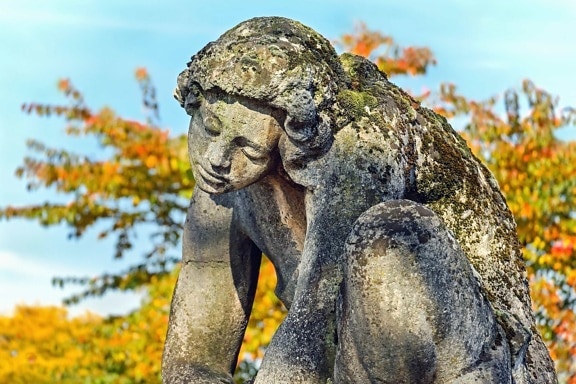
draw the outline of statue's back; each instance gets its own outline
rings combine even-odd
[[[373,100],[360,107],[356,106],[358,112],[365,115],[362,124],[356,125],[356,129],[365,132],[370,131],[383,138],[382,151],[394,151],[398,167],[404,167],[405,193],[403,197],[426,205],[439,215],[456,238],[479,276],[483,292],[493,307],[496,317],[506,333],[510,347],[516,383],[555,383],[553,363],[543,342],[535,327],[524,262],[518,241],[514,219],[493,175],[471,152],[466,143],[450,126],[443,117],[421,106],[408,95],[376,72],[376,68],[361,58],[343,54],[342,59],[347,72],[364,77],[352,82],[357,84],[358,100]]]

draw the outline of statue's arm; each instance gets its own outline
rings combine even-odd
[[[164,351],[162,372],[164,384],[189,383],[230,383],[253,300],[261,254],[257,248],[235,225],[234,214],[230,197],[225,195],[213,199],[207,194],[198,189],[194,193],[188,212],[184,231],[182,265],[174,293],[166,342]]]
[[[307,231],[299,269],[299,275],[294,300],[287,317],[281,325],[268,348],[263,362],[255,381],[256,384],[265,384],[275,382],[298,382],[310,384],[323,384],[331,377],[336,349],[335,329],[336,305],[342,274],[344,243],[349,234],[355,219],[373,202],[360,200],[361,190],[353,183],[349,183],[349,194],[336,196],[337,189],[331,185],[321,186],[306,196]],[[334,178],[335,185],[344,185],[344,181]]]

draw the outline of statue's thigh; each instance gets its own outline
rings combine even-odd
[[[345,274],[338,310],[338,346],[335,368],[335,383],[363,382],[370,383],[439,383],[466,382],[505,383],[510,382],[509,352],[505,339],[488,303],[481,293],[480,286],[466,257],[454,238],[437,215],[424,206],[407,200],[384,202],[365,212],[357,221],[347,240]]]

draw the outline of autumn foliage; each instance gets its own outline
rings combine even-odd
[[[153,276],[148,287],[148,294],[141,307],[127,316],[105,318],[92,314],[88,314],[70,319],[65,308],[59,307],[30,307],[20,306],[16,308],[13,315],[0,317],[0,382],[17,384],[78,383],[124,383],[129,384],[160,383],[160,366],[162,346],[168,322],[169,302],[177,270],[160,278]]]
[[[132,246],[139,228],[154,228],[150,234],[149,249],[140,263],[132,266],[129,270],[92,277],[55,277],[54,284],[77,283],[84,288],[79,294],[69,298],[68,302],[75,302],[86,296],[99,296],[111,289],[133,289],[150,282],[151,277],[169,271],[178,259],[177,255],[167,255],[179,242],[182,218],[186,210],[193,183],[187,160],[186,138],[182,135],[171,138],[169,131],[156,127],[158,111],[153,88],[145,71],[138,69],[136,75],[143,92],[143,102],[149,114],[146,123],[122,118],[106,107],[95,113],[86,106],[82,94],[67,80],[60,80],[58,87],[68,100],[69,105],[57,106],[27,103],[21,107],[26,112],[46,116],[55,115],[63,117],[67,123],[66,135],[87,137],[95,140],[105,154],[102,158],[90,157],[64,149],[47,147],[42,143],[32,139],[26,144],[37,157],[25,157],[23,166],[16,170],[16,176],[29,179],[28,189],[51,188],[68,197],[68,203],[45,203],[21,207],[8,206],[0,209],[0,218],[20,217],[35,220],[42,225],[47,226],[64,223],[70,228],[69,238],[78,238],[99,223],[97,238],[114,237],[116,245],[115,258],[121,258]]]
[[[70,320],[62,308],[18,307],[13,316],[0,317],[0,382],[23,383],[33,382],[140,383],[158,383],[160,358],[176,264],[182,220],[194,182],[189,170],[184,135],[174,136],[158,126],[159,113],[154,88],[145,69],[138,68],[136,74],[148,115],[144,122],[123,119],[107,107],[96,112],[85,104],[82,94],[66,79],[57,85],[70,102],[62,107],[28,103],[22,107],[25,112],[41,115],[58,115],[66,120],[66,135],[92,137],[104,150],[101,159],[61,149],[48,148],[40,142],[29,140],[30,151],[38,157],[27,157],[16,174],[29,180],[29,190],[52,187],[69,198],[67,204],[51,203],[20,207],[0,207],[0,218],[28,218],[46,226],[63,223],[70,227],[70,237],[82,237],[89,228],[99,227],[99,237],[113,237],[117,243],[114,257],[122,257],[132,246],[136,233],[143,228],[151,228],[148,250],[139,263],[124,271],[92,277],[56,277],[54,284],[80,283],[82,291],[68,300],[73,302],[91,295],[101,295],[111,289],[147,289],[147,298],[139,310],[120,318],[101,318],[92,314]],[[464,122],[461,132],[474,152],[487,164],[497,178],[518,224],[518,233],[526,261],[537,322],[550,350],[562,382],[576,383],[576,141],[560,139],[558,132],[576,123],[576,112],[569,108],[559,108],[559,100],[526,79],[520,87],[483,101],[471,100],[459,94],[455,85],[443,84],[438,91],[417,96],[423,103],[449,118]],[[399,47],[393,39],[359,24],[353,33],[344,35],[337,44],[345,50],[370,58],[389,76],[422,75],[436,62],[430,49],[422,47]],[[272,265],[266,260],[262,265],[256,301],[242,348],[238,381],[252,372],[286,312],[273,293],[275,278]]]
[[[431,50],[426,47],[400,47],[391,36],[385,35],[378,31],[369,30],[364,23],[358,23],[355,28],[353,34],[344,34],[337,43],[340,46],[346,51],[357,55],[365,57],[373,61],[381,71],[385,72],[388,76],[401,75],[414,75],[425,74],[429,65],[435,65],[436,61]]]

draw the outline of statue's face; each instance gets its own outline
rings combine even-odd
[[[200,105],[192,115],[189,130],[189,153],[193,172],[198,187],[207,193],[218,194],[243,188],[259,180],[268,173],[275,164],[278,158],[276,149],[282,130],[277,120],[274,116],[276,112],[269,108],[247,101],[242,102],[231,96],[219,99],[212,95],[208,95],[201,100]]]

